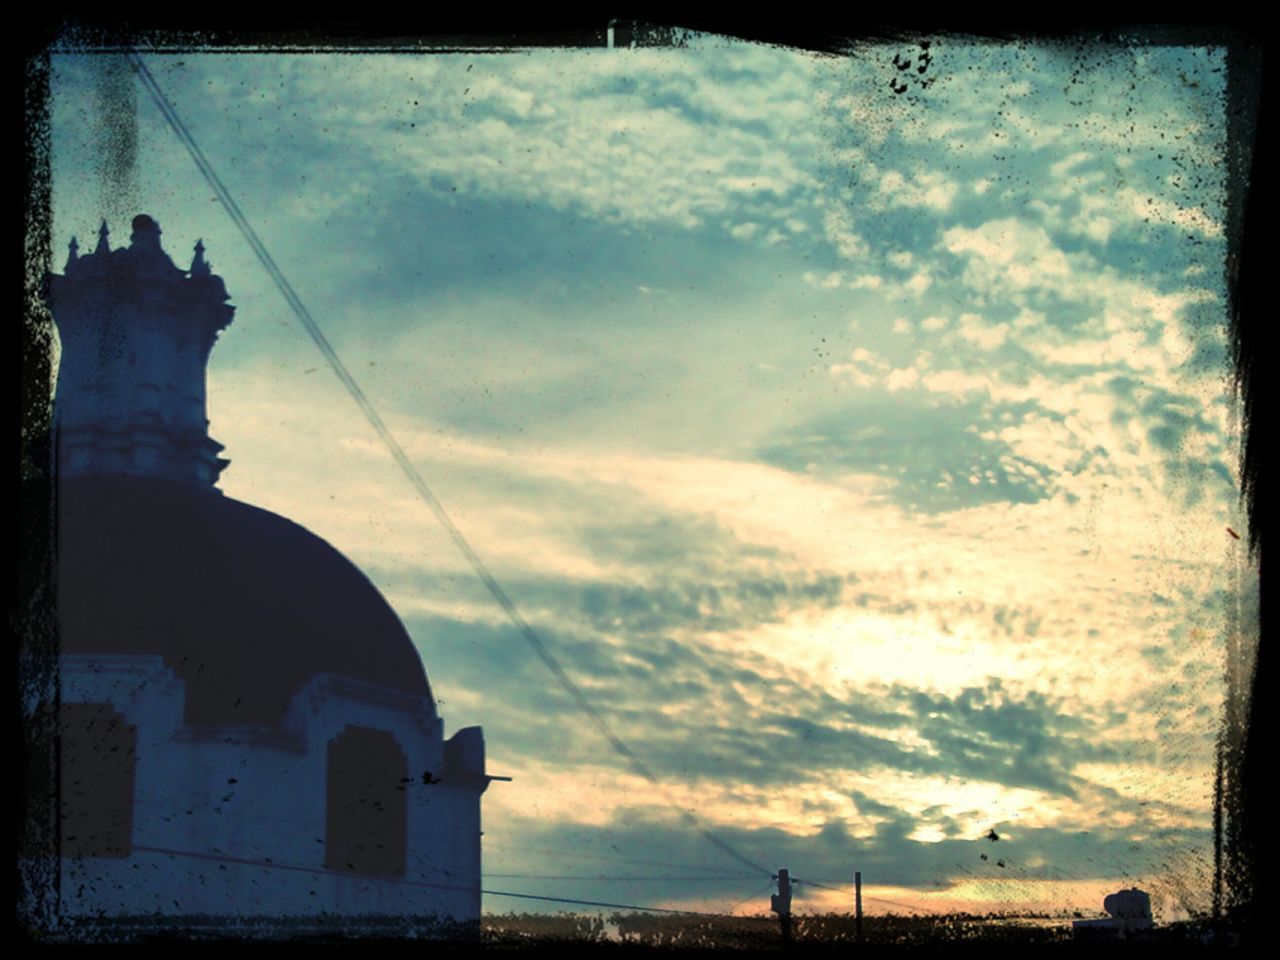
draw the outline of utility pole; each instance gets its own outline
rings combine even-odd
[[[771,909],[779,914],[781,926],[782,942],[784,948],[789,947],[791,942],[791,919],[790,910],[792,889],[788,868],[780,868],[777,875],[779,893],[771,895]]]
[[[856,871],[854,876],[855,894],[855,930],[856,940],[860,945],[863,941],[862,912],[862,890],[861,875],[860,871]]]

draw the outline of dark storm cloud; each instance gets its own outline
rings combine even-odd
[[[677,582],[644,587],[600,582],[583,588],[581,609],[591,626],[605,630],[622,627],[629,633],[654,633],[677,627],[697,627],[708,632],[747,628],[780,620],[793,610],[830,608],[840,605],[845,595],[846,578],[828,575],[754,577],[711,583]]]
[[[1180,325],[1194,345],[1192,356],[1182,365],[1186,372],[1193,376],[1204,376],[1208,374],[1220,374],[1229,368],[1231,362],[1228,352],[1228,340],[1225,334],[1221,296],[1210,299],[1206,298],[1184,307],[1180,314]],[[1215,278],[1208,278],[1216,288]]]
[[[807,779],[815,771],[882,769],[1028,788],[1073,797],[1080,785],[1072,770],[1080,763],[1132,761],[1136,744],[1106,744],[1108,716],[1072,714],[1066,702],[1031,692],[1014,697],[995,679],[984,688],[967,688],[952,696],[901,685],[837,697],[727,649],[642,631],[626,633],[626,643],[541,626],[547,647],[577,681],[589,683],[593,698],[640,757],[662,776],[695,782],[774,784]],[[491,698],[486,724],[493,750],[538,759],[595,745],[594,754],[607,756],[597,735],[514,629],[417,616],[409,625],[422,644],[429,671],[462,688],[487,691]],[[894,735],[906,731],[925,741],[924,746],[904,746]],[[678,721],[661,714],[662,706],[685,705]]]
[[[954,698],[918,691],[906,695],[915,716],[915,729],[952,766],[948,773],[961,778],[1035,788],[1053,794],[1074,796],[1076,787],[1072,769],[1081,761],[1114,758],[1113,750],[1091,744],[1091,739],[1105,732],[1096,726],[1064,713],[1061,704],[1053,704],[1047,697],[1032,690],[1019,701],[1002,697],[1000,684],[994,680],[986,689],[968,688]]]
[[[718,226],[680,227],[663,223],[641,224],[607,221],[521,198],[459,195],[437,176],[424,182],[403,173],[390,173],[387,191],[374,200],[375,209],[354,199],[334,212],[322,227],[324,235],[357,249],[376,246],[381,255],[375,260],[357,261],[344,278],[343,296],[353,302],[376,306],[416,301],[433,307],[481,290],[547,309],[548,317],[566,325],[598,322],[601,311],[623,322],[634,319],[634,311],[622,309],[641,298],[638,286],[683,290],[695,287],[712,296],[763,289],[761,261],[776,266],[787,259],[785,251],[757,251],[753,266],[751,249],[727,236]],[[473,318],[492,327],[493,335],[510,335],[520,327],[519,316]],[[388,311],[370,320],[407,325],[419,319]]]
[[[857,793],[850,820],[829,820],[807,836],[771,828],[746,829],[713,824],[715,834],[751,858],[773,867],[788,866],[794,878],[847,887],[852,908],[852,874],[855,869],[863,872],[865,896],[875,902],[878,886],[906,886],[941,892],[963,881],[1010,885],[1005,894],[1016,896],[1018,882],[1051,879],[1079,882],[1160,870],[1163,862],[1176,852],[1207,840],[1207,830],[1097,827],[1087,831],[1032,829],[994,817],[987,823],[1003,839],[993,844],[983,832],[972,837],[955,832],[937,843],[910,839],[911,832],[925,820]],[[739,898],[750,891],[745,870],[715,847],[679,823],[670,812],[652,806],[600,826],[568,825],[531,820],[517,821],[509,836],[493,836],[487,857],[489,865],[514,861],[520,847],[537,847],[547,872],[596,873],[603,881],[661,863],[667,865],[666,876],[707,876],[743,872],[742,881],[709,880],[699,886],[630,883],[631,891],[664,895]],[[875,818],[870,834],[849,829],[860,815]],[[760,910],[768,908],[768,890],[760,894]],[[808,892],[801,883],[796,894],[801,905]],[[887,908],[876,901],[877,913]]]
[[[1050,469],[1018,455],[1007,442],[977,436],[999,425],[1002,414],[1019,420],[1034,411],[1057,421],[1062,418],[1031,403],[993,405],[978,398],[952,402],[927,394],[871,395],[850,404],[848,411],[824,415],[760,449],[759,457],[767,463],[801,473],[812,464],[824,475],[854,472],[878,474],[891,482],[889,497],[902,506],[930,514],[995,502],[1033,503],[1052,494],[1053,478]],[[1011,460],[1021,468],[1013,472],[1006,463]],[[969,476],[979,476],[981,483],[970,483]]]
[[[1182,394],[1124,375],[1117,375],[1106,384],[1117,400],[1110,419],[1117,427],[1137,423],[1158,456],[1166,486],[1187,507],[1194,506],[1207,496],[1217,498],[1234,490],[1235,483],[1226,464],[1229,453],[1220,426],[1206,418],[1201,400],[1193,394]],[[1208,438],[1210,456],[1206,457],[1197,446],[1188,452],[1189,441]]]
[[[717,632],[748,629],[780,621],[795,611],[833,609],[845,604],[887,603],[887,598],[858,590],[858,573],[797,568],[795,559],[777,547],[754,545],[708,517],[663,513],[643,501],[621,502],[614,491],[552,477],[519,476],[505,481],[504,493],[536,496],[544,509],[557,505],[581,515],[584,503],[612,494],[612,517],[605,522],[606,511],[585,511],[590,520],[566,523],[561,532],[573,546],[602,567],[630,573],[578,579],[512,573],[503,577],[507,588],[529,615],[583,634],[652,638],[656,644],[672,631]],[[369,569],[393,590],[414,594],[432,588],[401,571],[374,564]],[[488,603],[488,594],[469,576],[458,581],[453,589],[474,601]]]

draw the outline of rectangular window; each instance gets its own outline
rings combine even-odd
[[[332,870],[391,876],[405,876],[407,834],[407,758],[393,736],[387,732],[349,725],[342,733],[328,744],[327,771],[325,867]]]
[[[62,704],[60,714],[60,847],[63,857],[126,857],[132,852],[132,839],[136,752],[136,726],[125,723],[125,718],[109,704]]]

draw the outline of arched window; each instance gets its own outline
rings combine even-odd
[[[107,703],[65,703],[60,706],[59,742],[61,819],[59,832],[62,856],[74,857],[125,857],[131,853],[132,843],[136,750],[136,727],[125,722],[124,716]]]
[[[403,876],[405,872],[407,832],[407,758],[392,735],[386,732],[358,726],[349,726],[327,745],[327,771],[325,868],[335,870],[380,875]]]

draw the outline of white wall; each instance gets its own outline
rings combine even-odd
[[[62,910],[68,915],[204,915],[285,917],[320,914],[443,915],[458,921],[477,920],[480,911],[479,800],[486,781],[476,777],[451,784],[443,760],[443,726],[430,700],[331,676],[316,676],[293,699],[281,730],[238,728],[189,729],[182,723],[183,685],[157,656],[66,656],[62,658],[62,702],[110,703],[138,730],[132,855],[126,858],[63,859]],[[392,733],[408,760],[406,874],[403,881],[323,870],[327,744],[350,724]]]

